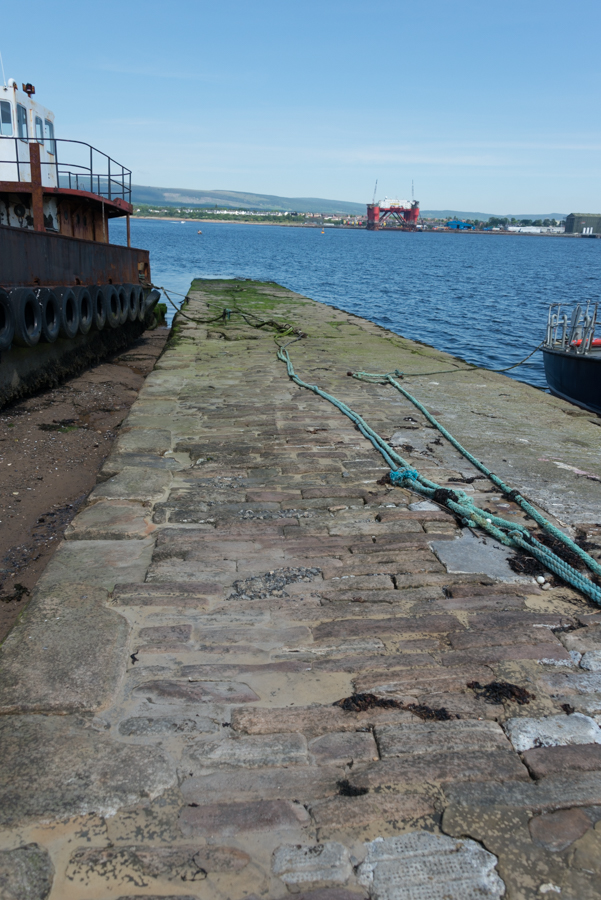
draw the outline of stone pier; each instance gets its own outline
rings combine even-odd
[[[5,900],[201,900],[361,900],[470,900],[474,898],[599,898],[601,870],[601,616],[599,608],[551,576],[539,587],[534,563],[458,526],[451,514],[390,482],[381,456],[334,406],[292,383],[277,358],[273,327],[236,314],[207,323],[228,307],[300,328],[308,336],[290,347],[298,375],[346,401],[420,471],[445,487],[461,486],[485,509],[519,521],[525,516],[444,440],[397,391],[347,377],[348,370],[424,372],[404,382],[465,446],[599,557],[601,550],[601,419],[517,381],[481,370],[271,283],[197,281],[165,351],[134,404],[96,486],[40,580],[33,599],[0,650],[0,899]]]

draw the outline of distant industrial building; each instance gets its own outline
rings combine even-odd
[[[601,234],[601,214],[591,214],[571,213],[566,217],[565,230],[565,234]]]
[[[445,223],[445,227],[456,230],[474,230],[474,226],[473,224],[458,220],[452,220]]]

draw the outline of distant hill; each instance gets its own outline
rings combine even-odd
[[[132,185],[132,202],[141,204],[182,207],[198,206],[203,207],[238,208],[262,210],[290,211],[353,215],[364,214],[366,210],[365,204],[317,198],[294,198],[239,192],[212,190],[205,191]]]
[[[420,212],[421,216],[427,218],[448,218],[450,217],[462,219],[478,219],[486,221],[492,216],[500,218],[533,219],[565,219],[567,214],[563,213],[547,213],[543,214],[539,213],[520,214],[514,213],[490,213],[470,212],[454,210],[426,210],[422,209]]]
[[[132,203],[179,207],[212,207],[261,210],[290,211],[333,214],[357,215],[366,214],[366,204],[319,198],[295,198],[240,192],[213,190],[193,190],[132,185]],[[522,219],[566,219],[565,213],[526,214],[492,213],[469,212],[456,210],[421,210],[422,217],[441,218],[480,219],[486,221],[492,216]]]

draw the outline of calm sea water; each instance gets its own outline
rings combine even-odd
[[[233,224],[131,220],[132,244],[150,250],[153,282],[185,294],[193,277],[238,277],[274,281],[310,297],[363,316],[406,337],[416,339],[474,363],[491,368],[505,367],[521,359],[543,339],[548,305],[557,301],[572,303],[599,298],[601,291],[601,241],[544,237],[353,231],[326,228],[323,235],[320,229]],[[540,351],[525,365],[507,374],[538,386],[546,386]],[[111,222],[111,241],[125,244],[125,221]]]

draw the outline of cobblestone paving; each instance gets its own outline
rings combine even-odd
[[[383,461],[346,418],[324,401],[290,383],[276,356],[271,328],[253,329],[236,318],[206,326],[180,318],[175,336],[139,395],[96,487],[40,581],[34,599],[0,652],[0,898],[91,900],[154,898],[345,900],[416,900],[565,897],[583,900],[601,897],[601,616],[598,609],[558,582],[543,590],[496,546],[463,533],[446,511],[386,482]],[[346,369],[433,371],[461,363],[271,284],[200,282],[186,311],[195,317],[236,305],[301,326],[310,337],[291,348],[299,373],[347,401],[423,471],[448,488],[459,483],[484,506],[521,517],[392,390],[347,379]],[[593,416],[571,416],[572,406],[499,376],[477,372],[414,382],[415,391],[470,448],[586,538],[597,555],[599,491],[594,469],[599,433]],[[461,411],[466,406],[495,420],[484,437]],[[556,468],[569,441],[573,470]]]

